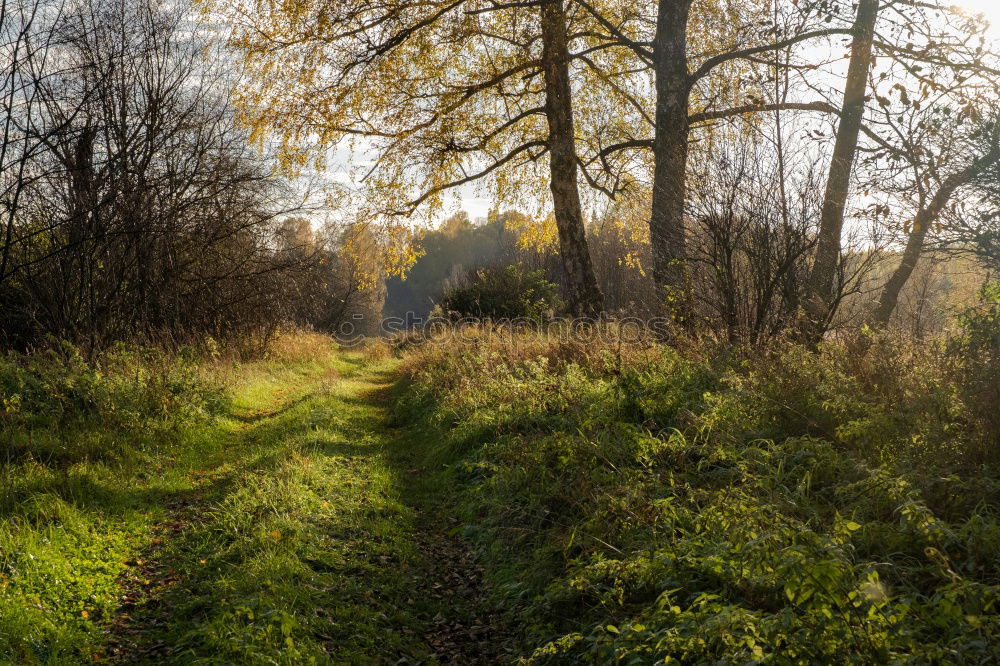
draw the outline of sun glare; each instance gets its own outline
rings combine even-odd
[[[955,4],[965,11],[974,14],[982,14],[990,24],[989,31],[990,36],[995,40],[1000,40],[1000,0],[960,0]]]

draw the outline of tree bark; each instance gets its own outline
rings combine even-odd
[[[603,296],[598,286],[586,238],[577,180],[578,172],[569,70],[569,57],[566,18],[563,0],[548,0],[541,5],[542,57],[546,95],[545,111],[549,127],[548,142],[550,169],[550,187],[553,197],[554,214],[559,235],[560,255],[568,284],[570,307],[575,316],[595,316],[603,310]]]
[[[868,76],[870,70],[874,29],[879,10],[879,0],[860,0],[853,28],[853,42],[839,123],[822,208],[813,266],[806,284],[805,313],[803,324],[805,338],[811,342],[817,342],[825,332],[833,314],[834,281],[841,252],[841,240],[845,209],[863,115]]]
[[[1000,150],[994,149],[963,170],[949,176],[937,191],[929,203],[919,211],[915,218],[900,262],[881,291],[878,303],[870,319],[871,325],[881,328],[885,327],[897,305],[900,293],[912,274],[922,253],[926,236],[930,227],[938,218],[941,212],[957,188],[973,180],[1000,160]]]
[[[653,276],[657,287],[664,291],[670,305],[683,315],[688,298],[686,262],[687,258],[684,219],[689,122],[688,109],[691,83],[687,63],[687,24],[691,0],[659,0],[654,47],[654,62],[656,101],[655,113],[654,168],[650,225],[650,237],[653,259]]]

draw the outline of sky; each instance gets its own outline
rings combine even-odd
[[[995,39],[1000,39],[1000,0],[958,0],[955,4],[974,12],[983,13],[991,23],[991,29],[992,34]]]

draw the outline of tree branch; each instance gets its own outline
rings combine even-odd
[[[538,140],[528,142],[512,150],[506,155],[481,171],[459,179],[433,187],[415,199],[409,202],[404,209],[391,211],[391,215],[410,215],[424,202],[429,198],[443,191],[469,183],[484,177],[512,160],[522,153],[538,147],[546,149],[541,152],[530,156],[530,160],[535,160],[547,151],[547,145],[545,141]]]
[[[828,36],[841,35],[850,35],[852,32],[850,28],[830,28],[803,33],[774,43],[720,54],[707,59],[698,69],[689,76],[689,85],[694,83],[708,74],[716,67],[731,60],[744,58],[768,51],[779,50],[810,39]]]
[[[526,0],[503,3],[494,2],[488,7],[479,9],[467,10],[464,13],[468,15],[477,15],[506,9],[534,7],[541,5],[543,0]]]
[[[653,52],[640,43],[628,37],[610,21],[599,12],[586,0],[573,0],[589,13],[623,45],[627,47],[647,63],[651,64],[653,59]]]
[[[840,113],[837,108],[825,101],[818,101],[814,102],[787,102],[768,104],[751,104],[713,111],[707,111],[689,115],[688,123],[692,125],[750,113],[789,110],[816,111],[828,113]]]

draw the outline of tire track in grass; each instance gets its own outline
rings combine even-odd
[[[425,599],[419,614],[423,629],[421,638],[428,650],[427,660],[407,663],[476,664],[501,664],[510,662],[515,658],[517,645],[512,629],[498,611],[490,606],[489,589],[482,568],[477,565],[470,545],[460,535],[461,523],[451,512],[448,493],[442,486],[438,471],[428,461],[425,448],[432,443],[425,434],[412,429],[391,427],[392,383],[374,385],[363,393],[364,399],[381,407],[386,441],[385,454],[388,463],[396,469],[400,480],[400,492],[415,513],[412,535],[419,557],[419,567],[409,575],[414,589],[407,602],[416,597]]]
[[[148,659],[169,649],[168,644],[162,640],[151,642],[147,639],[152,627],[163,621],[156,616],[166,589],[180,582],[180,573],[162,558],[165,546],[182,536],[184,530],[204,512],[214,497],[222,494],[224,487],[240,474],[241,460],[234,460],[225,452],[236,448],[240,440],[251,436],[254,425],[284,412],[305,396],[286,398],[295,388],[283,385],[269,392],[264,407],[237,410],[219,429],[218,436],[228,440],[222,455],[208,455],[200,468],[189,471],[190,490],[165,501],[166,516],[150,527],[149,545],[140,556],[126,563],[130,566],[119,578],[121,593],[118,613],[106,629],[107,637],[104,650],[99,654],[92,655],[95,661],[109,661],[113,663],[134,663]],[[168,462],[176,460],[169,456]]]
[[[387,427],[388,390],[395,377],[395,361],[369,362],[356,354],[342,354],[327,361],[341,377],[331,386],[327,367],[291,375],[247,402],[242,417],[233,419],[227,459],[207,468],[191,501],[173,508],[146,560],[132,568],[123,620],[114,626],[109,644],[117,661],[132,663],[282,663],[486,664],[504,662],[510,650],[506,632],[497,615],[488,611],[483,580],[442,504],[423,480],[434,475],[420,467],[420,439]]]

